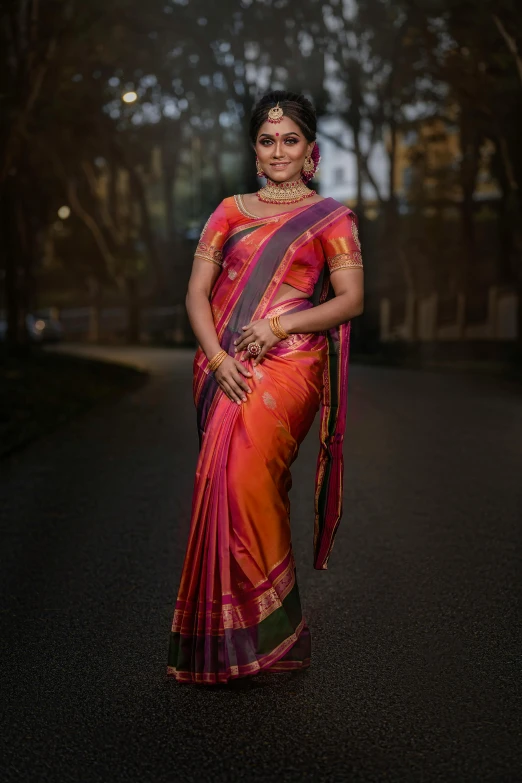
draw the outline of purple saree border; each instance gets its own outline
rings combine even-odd
[[[279,225],[265,243],[255,262],[226,326],[220,342],[223,349],[230,353],[234,337],[242,325],[250,322],[254,317],[263,298],[287,254],[288,250],[300,236],[311,230],[313,226],[339,210],[347,210],[331,198],[326,198],[289,218],[283,225]],[[205,380],[197,405],[198,419],[198,427],[201,437],[215,394],[219,387],[213,375],[209,374]],[[270,295],[271,300],[279,287],[273,286]]]
[[[351,323],[347,322],[324,332],[328,339],[329,352],[324,374],[324,386],[320,417],[320,449],[316,471],[314,537],[314,569],[326,570],[341,517],[344,468],[343,445],[346,424],[348,371]],[[250,260],[251,268],[242,281],[243,289],[237,296],[222,331],[221,346],[229,353],[235,336],[242,325],[256,318],[264,317],[271,308],[271,303],[297,248],[312,235],[348,213],[356,216],[351,210],[328,197],[290,218],[282,225],[277,226]],[[197,401],[198,427],[201,440],[208,416],[213,414],[219,388],[213,374],[209,373],[203,380]],[[330,276],[326,267],[320,303],[332,296]]]

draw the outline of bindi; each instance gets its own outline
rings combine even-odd
[[[279,133],[274,134],[276,135],[277,138],[279,135]]]

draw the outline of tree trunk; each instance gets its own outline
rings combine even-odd
[[[360,81],[360,71],[359,64],[357,63],[349,66],[347,70],[347,77],[350,93],[350,106],[346,114],[347,121],[352,130],[356,165],[356,201],[355,210],[358,215],[362,211],[363,207],[363,198],[362,189],[363,181],[364,163],[360,140],[361,130],[361,107],[363,100]]]
[[[464,248],[460,278],[460,285],[462,293],[467,296],[472,286],[472,275],[476,262],[477,253],[474,214],[474,196],[479,167],[480,151],[480,143],[475,126],[469,122],[470,112],[464,105],[461,109],[460,136],[460,143],[462,158],[460,169],[460,181],[462,193],[461,210],[461,223]]]
[[[516,283],[516,279],[512,265],[511,260],[513,249],[513,243],[512,228],[508,205],[508,198],[503,187],[502,198],[499,200],[497,225],[498,231],[498,245],[499,249],[497,273],[497,279],[500,284],[505,285]]]
[[[397,145],[397,127],[395,119],[392,117],[389,122],[390,142],[389,150],[388,154],[389,158],[388,187],[389,194],[388,197],[388,207],[387,212],[389,221],[394,222],[397,215],[397,200],[395,190],[396,167]]]
[[[165,229],[167,241],[170,249],[174,247],[176,237],[175,224],[175,204],[174,195],[175,169],[165,166],[163,169],[162,180],[165,208]]]
[[[246,97],[242,101],[243,111],[241,121],[241,143],[243,154],[243,173],[242,182],[243,192],[256,192],[259,188],[259,181],[256,173],[255,152],[252,146],[249,135],[251,101],[247,90]]]
[[[164,130],[160,144],[161,154],[161,166],[163,195],[165,206],[165,235],[170,248],[174,247],[176,240],[176,225],[174,188],[178,169],[180,154],[183,145],[182,138],[182,127],[179,120],[165,123]]]
[[[88,285],[91,301],[89,316],[89,321],[87,338],[88,342],[96,344],[100,342],[101,334],[101,320],[102,298],[102,288],[99,279],[95,277],[89,277],[88,281]]]
[[[138,290],[138,284],[136,278],[132,277],[128,277],[125,281],[128,301],[128,318],[127,341],[130,344],[136,344],[140,342],[140,310]]]
[[[6,342],[9,351],[19,352],[28,344],[24,310],[21,300],[20,281],[20,266],[21,255],[20,240],[17,229],[17,216],[18,206],[16,202],[17,195],[14,181],[12,177],[8,177],[1,186],[0,195],[0,216],[1,224],[0,239],[4,253],[5,263],[5,303],[7,327]]]
[[[20,297],[22,309],[27,313],[34,312],[36,304],[34,274],[34,267],[37,239],[35,226],[31,224],[30,217],[20,198],[17,205],[17,232],[19,239],[22,277],[21,286]]]
[[[149,258],[155,274],[156,282],[156,290],[161,291],[164,289],[165,281],[164,271],[157,248],[156,239],[152,227],[145,189],[140,175],[134,168],[130,168],[129,170],[133,191],[139,206],[141,221],[141,234],[148,251]]]
[[[399,225],[398,206],[395,187],[397,144],[397,125],[393,116],[389,121],[389,131],[390,137],[388,149],[389,168],[388,175],[388,198],[384,205],[384,218],[382,222],[383,235],[381,239],[381,247],[385,248],[385,263],[383,267],[382,284],[385,289],[395,288],[402,276],[404,286],[408,285],[401,270],[399,252]]]
[[[474,215],[474,210],[473,191],[467,188],[463,190],[463,198],[461,204],[461,222],[464,247],[463,262],[461,273],[461,290],[466,296],[472,286],[472,273],[476,260],[477,251]]]

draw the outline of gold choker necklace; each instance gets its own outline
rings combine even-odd
[[[267,203],[278,204],[292,204],[315,195],[315,191],[308,188],[305,184],[302,179],[296,181],[277,183],[268,180],[266,185],[257,192],[257,196],[259,200]]]

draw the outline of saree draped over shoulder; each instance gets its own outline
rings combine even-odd
[[[255,369],[246,351],[238,357],[253,374],[248,381],[252,391],[244,405],[235,404],[221,391],[200,348],[195,352],[193,388],[201,444],[193,496],[191,526],[170,637],[167,674],[183,682],[220,683],[265,671],[285,671],[303,668],[310,664],[310,633],[302,613],[291,541],[288,492],[291,485],[290,467],[319,409],[321,442],[316,474],[314,544],[314,568],[326,570],[342,511],[343,439],[346,416],[350,322],[323,333],[293,334],[270,350]],[[211,295],[211,308],[220,345],[234,356],[234,340],[249,321],[313,307],[311,299],[295,298],[273,304],[284,281],[322,302],[331,295],[330,274],[341,267],[362,266],[355,214],[331,198],[272,217],[258,218],[246,212],[240,198],[234,197],[222,201],[204,228],[195,254],[222,267]]]

